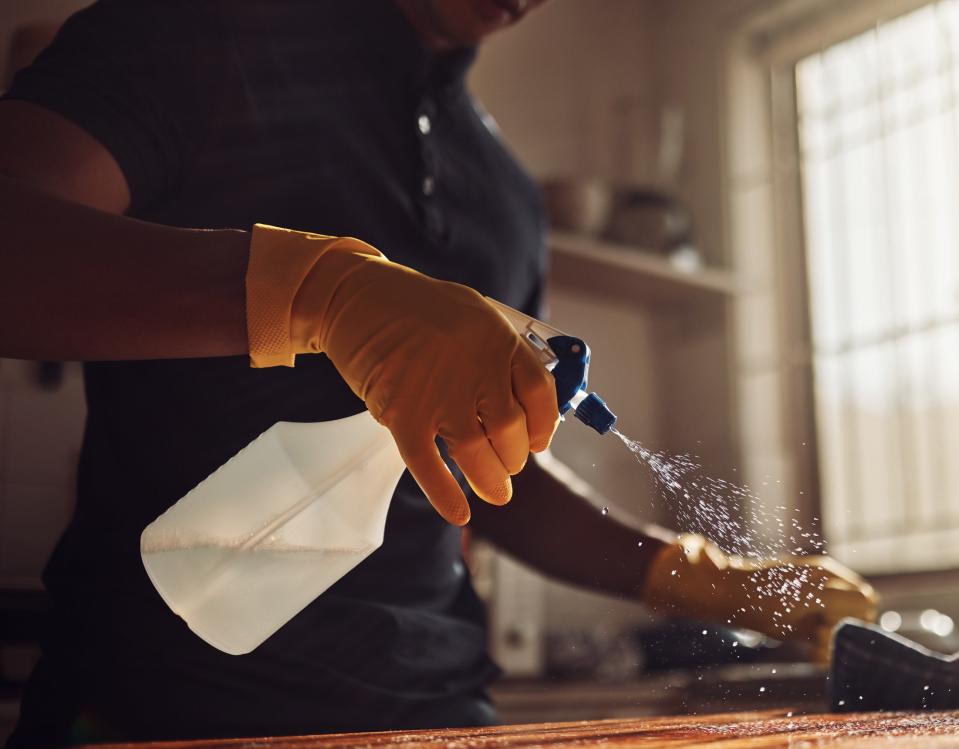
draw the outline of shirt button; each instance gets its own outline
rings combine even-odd
[[[435,179],[431,176],[426,176],[422,182],[422,191],[425,196],[430,196],[433,194],[435,187]]]
[[[424,114],[420,114],[417,121],[418,128],[422,135],[429,135],[431,128],[431,122],[429,117]]]

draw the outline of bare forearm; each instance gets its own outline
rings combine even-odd
[[[513,478],[514,499],[503,508],[474,503],[472,525],[477,533],[516,558],[550,577],[593,590],[634,598],[639,594],[650,559],[664,546],[665,537],[658,528],[634,529],[602,513],[586,498],[590,489],[554,458],[531,458],[524,470]]]
[[[87,208],[52,196],[17,180],[0,177],[0,356],[35,359],[78,360],[204,357],[243,354],[246,350],[244,277],[249,239],[244,232],[187,230],[152,224]]]

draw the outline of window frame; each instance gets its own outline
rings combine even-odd
[[[768,510],[798,502],[803,524],[821,533],[822,492],[816,418],[815,375],[809,292],[795,66],[801,59],[921,7],[932,4],[937,0],[780,0],[735,21],[725,43],[722,88],[725,102],[723,172],[728,256],[744,283],[734,314],[740,319],[735,336],[738,411],[746,481],[760,487],[776,465],[783,476],[771,497],[762,492]],[[751,201],[766,206],[770,226],[765,247],[753,237],[745,213],[739,204],[750,189],[764,195]],[[752,297],[772,299],[765,309],[774,317],[762,342],[751,341],[757,321]],[[941,569],[892,574],[880,572],[872,577],[894,579],[939,576]],[[761,137],[760,154],[750,153],[738,131],[746,129]],[[753,273],[750,265],[763,250],[772,255],[766,275]],[[771,384],[763,389],[749,385],[761,372]],[[758,409],[750,404],[760,396],[767,407]],[[857,558],[846,555],[839,559],[854,566]],[[768,454],[757,458],[756,450]]]

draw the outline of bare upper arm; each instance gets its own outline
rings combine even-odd
[[[125,176],[110,152],[93,136],[63,116],[30,102],[15,100],[0,101],[0,176],[21,180],[60,198],[108,212],[118,214],[125,212],[130,205],[130,190]]]

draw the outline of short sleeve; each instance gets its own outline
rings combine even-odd
[[[132,209],[146,205],[176,186],[203,124],[204,87],[211,71],[203,59],[204,42],[213,32],[210,18],[199,9],[206,3],[171,0],[102,0],[68,18],[51,45],[27,68],[19,72],[4,98],[28,101],[62,115],[88,132],[108,149],[124,173],[131,191]]]

